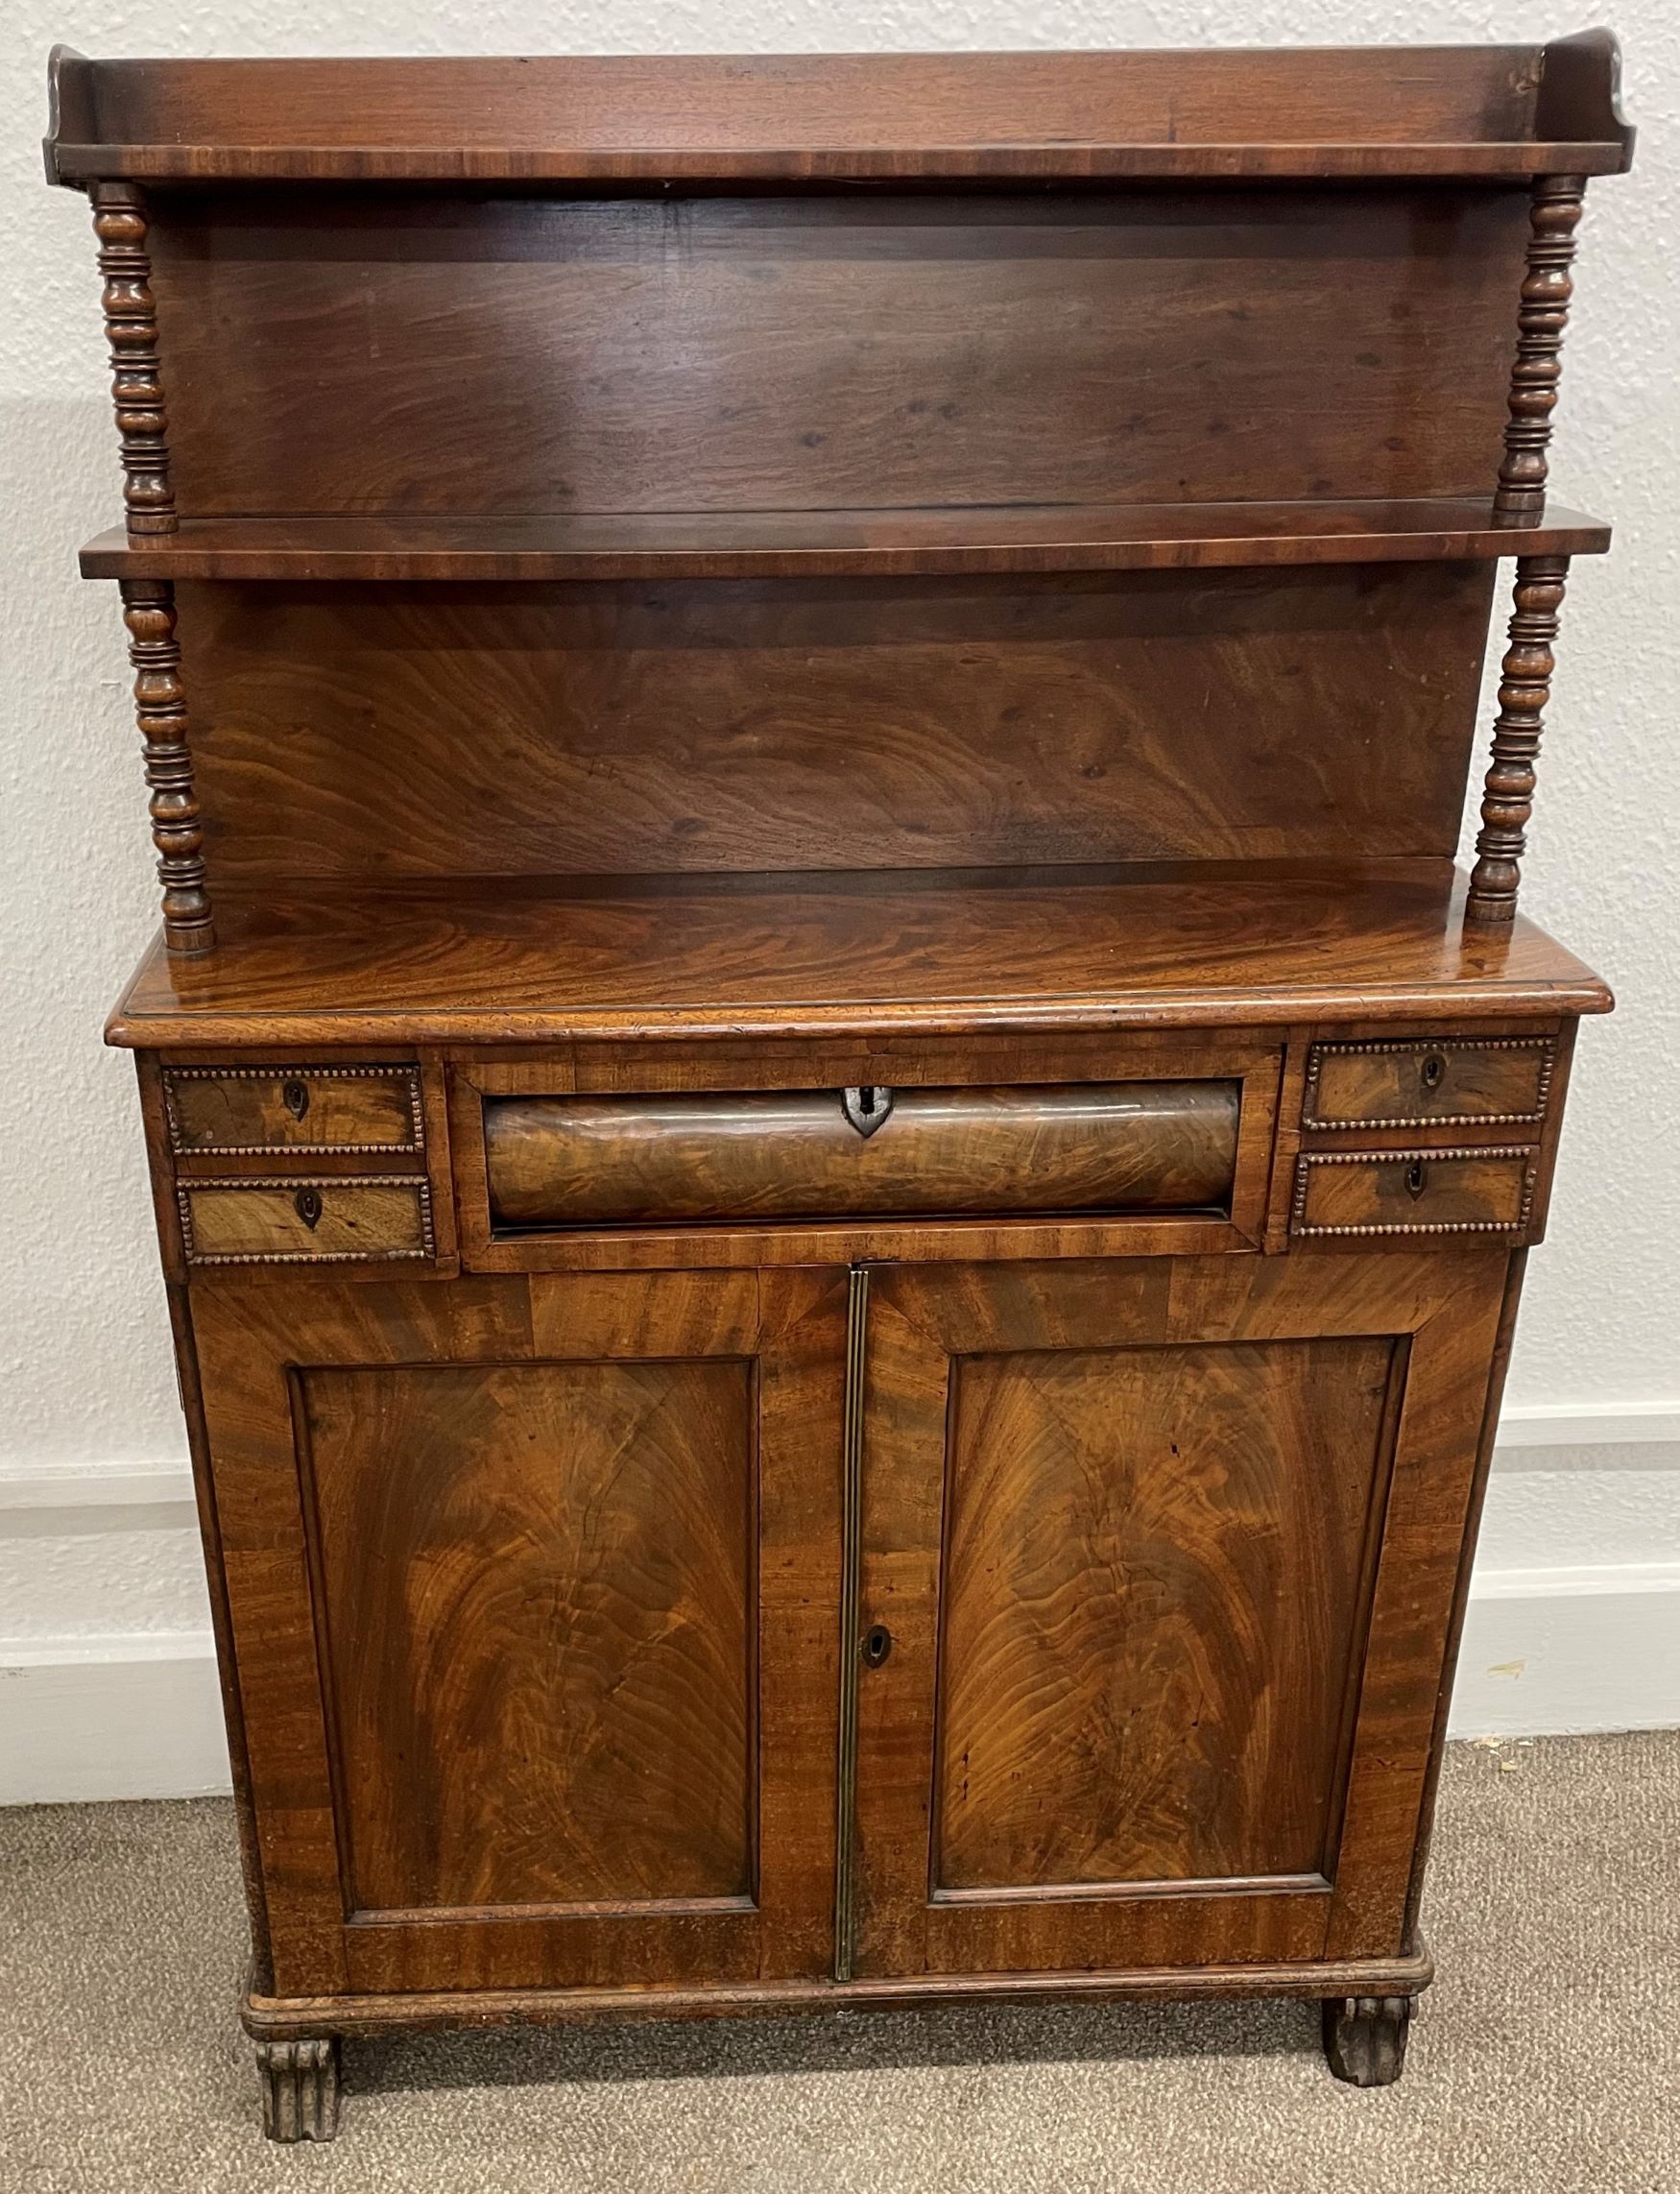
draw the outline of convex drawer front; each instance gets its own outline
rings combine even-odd
[[[1314,1045],[1309,1057],[1304,1112],[1307,1127],[1417,1126],[1443,1124],[1538,1124],[1545,1117],[1556,1053],[1555,1039],[1542,1037],[1471,1040]]]
[[[1230,1079],[1023,1087],[748,1093],[621,1097],[490,1097],[485,1102],[485,1139],[492,1222],[510,1228],[906,1215],[1204,1210],[1228,1208],[1236,1163],[1240,1084]]]
[[[172,1146],[178,1153],[310,1150],[410,1151],[423,1145],[419,1069],[404,1065],[333,1067],[278,1065],[271,1067],[165,1070],[165,1102]]]
[[[377,1262],[432,1257],[434,1246],[429,1186],[421,1177],[255,1179],[182,1182],[178,1193],[186,1260],[194,1266],[326,1262]]]
[[[1527,1226],[1534,1190],[1536,1153],[1524,1146],[1471,1149],[1418,1150],[1378,1154],[1309,1153],[1298,1161],[1291,1228],[1296,1235],[1349,1236],[1426,1234],[1518,1234]]]

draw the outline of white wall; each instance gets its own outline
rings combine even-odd
[[[150,1501],[102,1474],[169,1469],[182,1455],[128,1060],[101,1050],[99,1023],[153,928],[155,898],[119,622],[109,591],[76,579],[74,549],[120,510],[86,204],[41,182],[45,51],[57,39],[94,55],[1132,45],[1541,38],[1580,28],[1593,12],[1465,0],[669,0],[659,8],[478,0],[295,0],[290,9],[113,0],[12,0],[0,57],[6,306],[0,317],[0,786],[4,1070],[0,1082],[0,1718],[9,1696],[33,1735],[0,1753],[0,1796],[190,1785],[205,1772],[204,1609],[180,1503]],[[1629,109],[1643,132],[1635,175],[1592,186],[1566,367],[1556,479],[1562,496],[1617,521],[1613,559],[1579,564],[1566,621],[1524,903],[1616,984],[1620,1014],[1583,1031],[1548,1245],[1533,1260],[1510,1400],[1533,1415],[1523,1438],[1568,1435],[1571,1445],[1511,1452],[1496,1490],[1459,1707],[1474,1725],[1565,1726],[1572,1718],[1680,1720],[1680,1696],[1635,1680],[1642,1656],[1680,1668],[1680,1159],[1673,1128],[1680,959],[1669,752],[1677,650],[1680,298],[1673,243],[1680,30],[1674,0],[1620,0]],[[1522,1676],[1476,1674],[1523,1661]]]

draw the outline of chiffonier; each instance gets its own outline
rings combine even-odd
[[[111,355],[126,520],[81,554],[122,596],[162,885],[162,928],[107,1031],[134,1056],[211,1587],[254,1945],[245,2011],[276,2138],[331,2134],[342,2037],[430,2026],[1040,1997],[1288,1995],[1321,2002],[1331,2069],[1363,2086],[1393,2080],[1429,1965],[1417,1912],[1466,1579],[1525,1253],[1543,1230],[1576,1021],[1611,1005],[1604,984],[1516,910],[1565,575],[1608,529],[1548,499],[1548,446],[1585,181],[1628,165],[1613,40],[1597,32],[1538,47],[803,59],[53,61],[49,174],[90,196]],[[1484,785],[1476,719],[1502,560],[1515,590]],[[1453,865],[1471,785],[1481,806],[1474,866]]]

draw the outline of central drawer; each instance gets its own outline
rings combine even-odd
[[[1015,1087],[485,1098],[484,1122],[492,1221],[505,1229],[759,1219],[1228,1210],[1236,1164],[1240,1083],[1212,1079]]]

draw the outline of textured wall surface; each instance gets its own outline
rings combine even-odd
[[[0,1467],[167,1459],[181,1452],[129,1061],[100,1049],[100,1021],[153,927],[155,896],[114,591],[77,580],[74,549],[120,510],[86,205],[41,182],[45,52],[56,38],[93,54],[926,48],[1532,39],[1579,28],[1594,12],[1442,0],[1362,6],[1332,0],[1049,0],[1029,10],[1005,1],[673,0],[660,8],[474,0],[301,0],[282,13],[243,1],[12,0],[1,63],[8,308],[0,321],[0,729],[6,1072],[0,1079],[0,1354],[5,1360]],[[1616,983],[1621,1011],[1584,1031],[1550,1242],[1534,1262],[1511,1396],[1524,1402],[1625,1402],[1678,1395],[1680,1156],[1673,1132],[1680,928],[1667,777],[1676,667],[1674,470],[1680,440],[1680,301],[1672,238],[1680,44],[1675,0],[1621,0],[1613,16],[1628,58],[1627,106],[1643,131],[1635,175],[1592,188],[1565,376],[1556,481],[1565,498],[1614,518],[1619,541],[1609,563],[1583,563],[1568,607],[1525,903]]]

